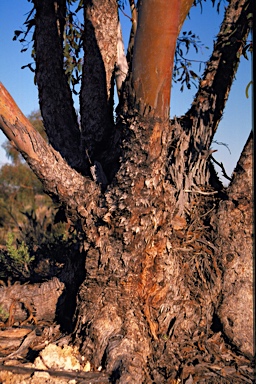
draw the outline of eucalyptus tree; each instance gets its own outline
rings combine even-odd
[[[228,187],[224,188],[218,179],[211,160],[211,144],[221,118],[245,46],[251,23],[252,2],[248,0],[229,0],[212,54],[207,64],[192,105],[184,116],[170,120],[170,94],[176,42],[183,23],[194,0],[148,0],[135,3],[131,0],[132,21],[130,41],[126,57],[123,52],[117,0],[81,0],[77,8],[83,11],[84,19],[80,29],[81,37],[72,32],[73,13],[69,9],[71,1],[33,0],[33,9],[26,26],[34,29],[35,78],[38,89],[40,107],[49,144],[36,132],[14,102],[2,84],[0,90],[0,127],[23,156],[43,184],[45,191],[64,207],[67,217],[78,230],[82,253],[77,258],[84,257],[84,279],[78,290],[72,342],[95,370],[100,366],[109,373],[113,382],[128,383],[163,383],[172,379],[196,377],[197,382],[216,382],[216,374],[239,379],[242,373],[224,369],[232,363],[241,353],[249,359],[252,354],[252,181],[252,133],[248,139]],[[72,62],[75,70],[82,64],[79,122],[73,105],[71,88],[68,79]],[[114,116],[113,98],[115,82],[118,89],[119,103]],[[221,372],[210,365],[214,362],[223,368]],[[71,85],[79,81],[71,76]],[[81,47],[85,53],[81,61]],[[67,36],[72,38],[67,46]]]

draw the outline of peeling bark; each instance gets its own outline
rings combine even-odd
[[[8,315],[7,325],[10,326],[19,323],[27,324],[31,322],[35,324],[41,321],[48,322],[54,322],[56,315],[57,303],[64,290],[64,284],[60,282],[56,277],[51,280],[40,284],[26,285],[14,284],[13,286],[5,287],[0,287],[0,291],[1,297],[0,301],[1,309],[5,311]]]
[[[208,63],[205,71],[198,91],[190,109],[184,116],[172,122],[174,127],[170,144],[169,159],[169,178],[172,185],[176,188],[177,194],[177,205],[180,215],[184,210],[188,212],[192,194],[208,192],[205,186],[210,185],[217,190],[221,190],[222,186],[220,182],[217,178],[209,161],[212,152],[210,147],[219,122],[223,115],[224,108],[238,67],[242,50],[249,32],[250,16],[252,12],[252,1],[242,0],[240,1],[231,1],[226,10],[225,16],[215,43],[214,51]]]

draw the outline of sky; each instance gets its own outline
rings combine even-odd
[[[21,110],[26,115],[39,109],[37,89],[34,83],[34,74],[27,68],[21,70],[22,66],[31,62],[30,49],[25,53],[21,53],[22,45],[17,41],[13,41],[14,30],[22,29],[27,14],[31,8],[31,3],[26,0],[0,0],[0,50],[1,54],[0,67],[0,80],[12,96]],[[227,144],[228,148],[223,145],[212,144],[212,149],[218,150],[213,154],[216,160],[223,163],[228,175],[231,175],[246,141],[252,128],[252,86],[249,90],[249,99],[245,93],[246,87],[252,78],[252,61],[249,53],[249,60],[242,59],[226,105],[224,115],[214,139],[218,142]],[[207,61],[211,54],[214,40],[216,37],[223,18],[223,5],[219,15],[212,6],[211,0],[206,0],[203,4],[203,13],[199,7],[192,7],[189,18],[185,21],[182,31],[191,31],[199,36],[202,42],[209,49],[203,48],[197,56],[192,48],[187,57],[193,60]],[[171,117],[183,115],[189,109],[197,89],[193,85],[190,90],[180,91],[180,84],[173,84],[171,96]],[[131,21],[125,15],[120,14],[125,46],[127,46]],[[0,130],[0,166],[8,161],[2,145],[6,139]],[[199,63],[195,62],[192,68],[197,74],[199,69]],[[78,108],[78,99],[76,98],[74,107]],[[221,177],[221,170],[216,167],[217,171]],[[130,13],[127,8],[126,13]]]

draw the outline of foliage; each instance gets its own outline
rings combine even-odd
[[[79,20],[77,13],[79,11],[81,0],[79,5],[73,13],[69,3],[68,11],[66,19],[66,27],[64,37],[64,50],[63,48],[64,56],[64,65],[65,73],[68,77],[68,81],[74,93],[77,94],[77,91],[75,90],[75,86],[80,83],[81,78],[82,66],[82,59],[80,56],[82,48],[83,42],[83,24]]]
[[[31,264],[34,259],[34,257],[30,255],[28,247],[23,240],[20,245],[14,244],[15,242],[15,238],[13,233],[9,232],[7,238],[6,247],[7,251],[7,255],[9,259],[10,263],[8,266],[10,271],[11,270],[13,269],[19,271],[23,276],[27,276],[30,273],[29,268]],[[2,262],[3,256],[4,258],[3,254],[0,254],[0,261]]]
[[[82,9],[83,0],[67,0],[67,11],[65,19],[66,22],[64,31],[63,42],[63,67],[69,83],[74,93],[77,94],[75,86],[80,83],[82,67],[82,59],[80,55],[83,43],[83,24],[79,21],[78,12]],[[21,52],[26,52],[31,44],[32,42],[34,45],[34,35],[33,31],[35,26],[35,9],[33,5],[33,9],[29,12],[24,24],[24,29],[14,31],[14,35],[13,39],[14,41],[18,40],[22,45]],[[21,67],[23,69],[28,68],[33,72],[35,72],[35,51],[33,46],[31,53],[33,61]],[[32,32],[32,37],[30,37],[29,32]],[[78,3],[77,7],[74,6]]]
[[[200,50],[204,49],[208,49],[208,47],[204,46],[201,41],[200,38],[191,31],[184,31],[178,39],[177,44],[175,55],[175,61],[173,73],[173,81],[176,83],[180,82],[181,86],[180,90],[183,91],[184,89],[184,84],[190,89],[192,83],[196,88],[197,84],[196,81],[200,78],[198,74],[191,69],[192,62],[199,62],[199,72],[201,72],[202,61],[193,60],[186,58],[190,50],[191,46],[193,47],[197,54],[200,48]]]
[[[4,323],[9,317],[9,314],[7,310],[0,304],[0,321]]]
[[[249,98],[249,90],[252,85],[253,85],[253,81],[251,81],[247,84],[245,92],[246,96],[246,98]]]
[[[82,8],[83,4],[83,0],[68,0],[67,5],[66,22],[63,39],[63,67],[73,94],[79,94],[75,87],[80,84],[83,60],[82,58],[83,48],[83,24],[79,18],[79,12]],[[175,56],[175,61],[173,73],[173,82],[181,84],[180,89],[182,92],[184,89],[184,84],[189,90],[193,84],[197,88],[205,62],[198,60],[193,60],[188,57],[191,47],[198,53],[199,49],[209,49],[202,42],[199,37],[191,31],[184,31],[178,39]],[[31,42],[33,42],[34,37],[33,34],[31,40],[27,40],[28,34],[32,31],[35,24],[35,13],[34,8],[29,12],[24,24],[24,30],[15,30],[13,40],[19,39],[22,44],[21,52],[26,52]],[[216,7],[216,10],[219,14],[221,5],[225,5],[228,0],[211,0],[213,7]],[[247,59],[247,52],[252,50],[252,43],[248,42],[244,47],[242,54]],[[199,6],[203,12],[203,4],[207,0],[194,0],[194,6]],[[22,68],[28,67],[31,71],[35,71],[34,66],[34,62],[26,64]],[[193,62],[198,64],[198,72],[191,69]],[[119,8],[124,9],[125,1],[118,1]],[[30,55],[35,59],[35,53],[33,48]]]
[[[73,249],[79,247],[79,243],[77,233],[69,227],[68,223],[60,222],[56,222],[56,209],[50,207],[44,206],[40,209],[32,210],[22,213],[24,218],[18,229],[14,227],[12,232],[8,232],[7,236],[6,245],[2,247],[0,254],[0,261],[1,279],[6,281],[10,278],[11,280],[28,281],[34,280],[38,281],[46,276],[51,276],[52,272],[56,273],[58,267],[67,261],[67,257],[73,254]]]
[[[45,204],[51,204],[50,198],[44,194],[41,182],[37,179],[30,169],[26,164],[20,162],[17,164],[6,164],[0,168],[0,223],[2,239],[1,238],[2,243],[4,242],[6,233],[10,230],[14,230],[14,228],[21,228],[24,218],[22,212],[25,212],[30,209],[35,209]],[[38,197],[42,195],[42,198]]]

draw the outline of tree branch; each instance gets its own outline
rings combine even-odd
[[[208,142],[210,143],[218,127],[230,90],[234,78],[240,61],[240,57],[248,35],[250,28],[252,9],[252,2],[249,0],[231,0],[228,5],[222,25],[215,44],[213,53],[208,63],[196,95],[191,108],[186,114],[187,117],[195,116],[197,119],[199,111],[204,120],[208,120],[207,128],[208,136]]]
[[[82,133],[82,145],[83,153],[87,152],[92,162],[99,160],[101,154],[109,140],[113,126],[113,88],[114,70],[117,59],[117,42],[118,20],[117,4],[116,0],[105,1],[97,0],[86,0],[84,3],[84,32],[85,36],[84,41],[84,53],[85,51],[82,79],[82,84],[80,96],[81,129]]]
[[[183,206],[187,200],[183,190],[192,190],[194,186],[207,185],[210,183],[216,188],[220,188],[220,183],[213,171],[209,161],[211,153],[210,147],[225,106],[232,82],[236,73],[243,47],[249,32],[250,16],[252,5],[250,0],[231,0],[228,7],[222,24],[217,39],[213,53],[209,61],[199,88],[192,106],[185,116],[173,121],[172,139],[170,147],[169,162],[169,177],[180,195],[178,202],[179,207]]]
[[[213,162],[215,163],[221,168],[223,177],[224,177],[230,181],[232,180],[227,174],[223,164],[222,162],[220,163],[212,156],[210,157]]]
[[[228,192],[230,196],[237,195],[244,196],[251,200],[251,196],[253,191],[253,148],[254,150],[253,141],[253,132],[252,130],[244,147],[237,164],[233,172],[231,182],[228,188]]]
[[[0,127],[4,133],[11,142],[21,153],[33,171],[43,184],[45,191],[52,197],[56,199],[65,205],[72,221],[77,221],[78,213],[82,217],[90,215],[87,213],[92,211],[92,207],[97,205],[97,201],[100,195],[100,190],[96,183],[88,178],[84,177],[69,166],[59,153],[52,148],[34,128],[26,117],[22,113],[10,95],[0,82]]]
[[[56,150],[60,152],[61,154],[71,166],[77,169],[81,169],[80,138],[80,133],[77,118],[73,104],[72,96],[63,67],[63,36],[61,35],[63,30],[63,19],[65,19],[65,8],[63,1],[55,2],[52,0],[44,0],[42,1],[34,0],[36,12],[35,42],[36,60],[36,81],[38,86],[40,107],[46,131],[50,142]]]

